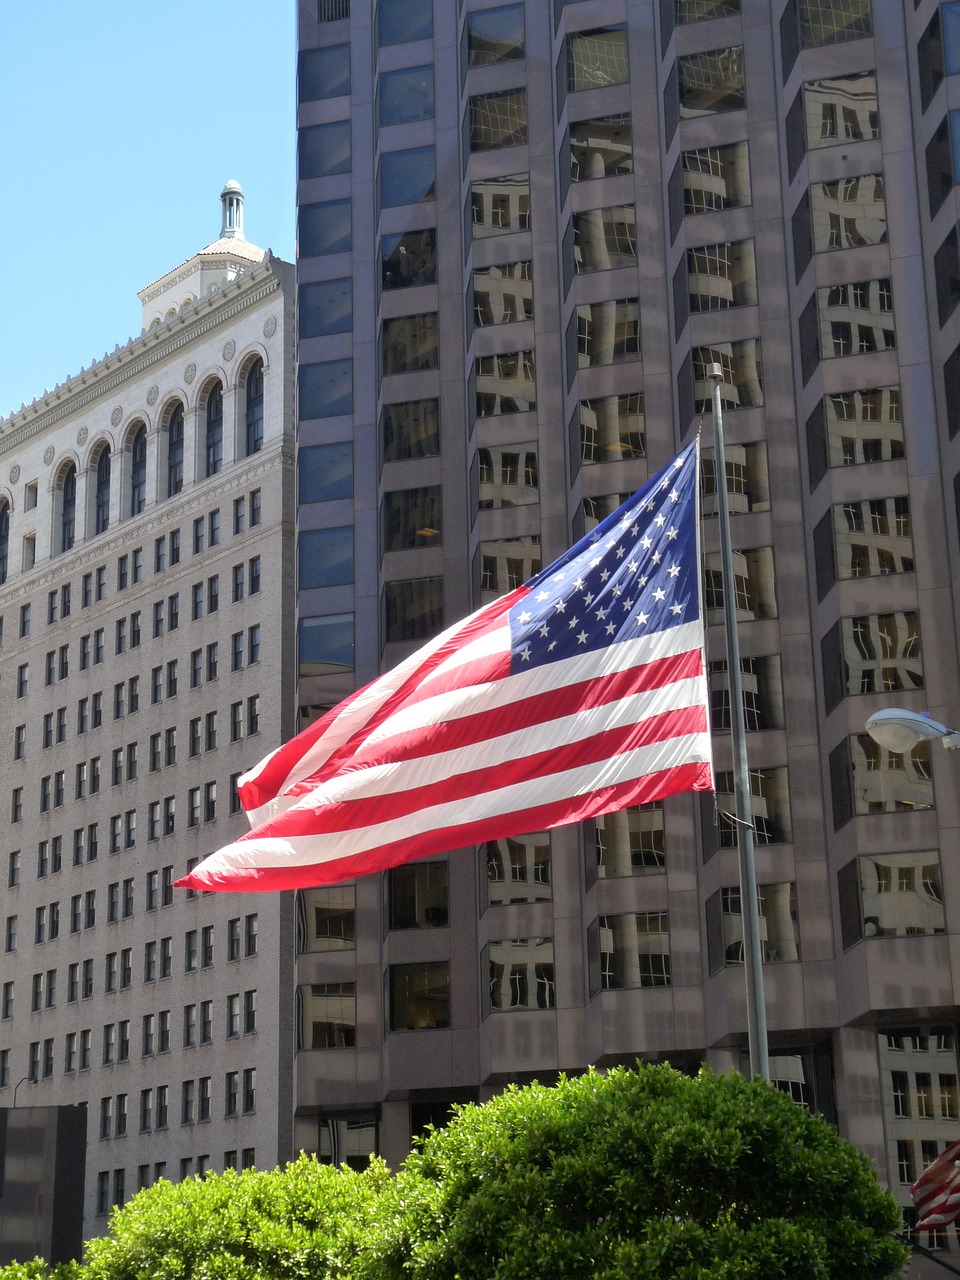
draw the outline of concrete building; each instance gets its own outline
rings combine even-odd
[[[929,0],[554,0],[299,0],[299,424],[301,448],[301,545],[312,549],[300,579],[300,710],[308,717],[448,623],[553,558],[677,451],[709,410],[705,365],[723,365],[741,636],[757,823],[768,1010],[775,1077],[796,1098],[820,1109],[871,1156],[900,1196],[930,1154],[959,1135],[956,1041],[960,907],[955,760],[923,746],[905,758],[877,749],[862,731],[868,713],[897,702],[958,723],[957,621],[960,334],[955,72],[960,70],[960,5]],[[424,1122],[515,1079],[643,1057],[725,1067],[743,1062],[745,1018],[740,902],[732,828],[688,796],[656,807],[470,850],[302,899],[297,1143],[355,1157],[376,1146],[395,1161]],[[705,465],[705,578],[720,801],[732,788],[712,461]],[[925,1243],[957,1249],[952,1229]]]
[[[0,423],[0,741],[3,753],[3,865],[0,954],[0,1107],[85,1106],[87,1151],[83,1201],[84,1237],[102,1232],[108,1208],[154,1180],[255,1162],[269,1167],[290,1152],[292,903],[285,897],[191,895],[172,889],[175,878],[246,825],[237,809],[234,779],[293,729],[294,269],[243,239],[241,188],[226,184],[219,238],[142,291],[143,332]]]

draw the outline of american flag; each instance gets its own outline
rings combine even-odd
[[[960,1141],[955,1141],[947,1147],[910,1188],[910,1193],[918,1213],[917,1230],[930,1229],[949,1225],[960,1216]]]
[[[298,888],[346,880],[435,853],[501,837],[558,826],[685,791],[713,788],[699,582],[697,444],[693,444],[558,560],[520,587],[459,622],[278,749],[241,779],[240,796],[253,830],[206,859],[177,885],[196,889],[250,891]]]

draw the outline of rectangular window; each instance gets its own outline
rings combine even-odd
[[[449,963],[445,961],[392,965],[389,970],[389,1023],[391,1031],[432,1029],[448,1026],[450,1017],[450,986]]]
[[[566,36],[566,86],[568,93],[629,82],[629,64],[626,26],[621,25],[572,33]]]

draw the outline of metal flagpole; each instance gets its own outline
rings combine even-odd
[[[747,1004],[748,1041],[751,1076],[770,1080],[761,947],[759,908],[755,864],[752,801],[747,756],[735,590],[725,460],[720,386],[724,376],[722,366],[715,363],[707,366],[706,374],[712,385],[716,490],[718,502],[725,632],[731,718],[736,815]]]

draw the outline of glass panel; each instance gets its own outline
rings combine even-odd
[[[589,532],[632,496],[629,492],[613,494],[583,497],[582,506],[585,532]]]
[[[684,211],[688,215],[750,205],[752,199],[750,179],[748,143],[741,142],[730,145],[709,147],[683,152],[683,169]]]
[[[738,622],[777,617],[773,554],[772,547],[763,547],[750,550],[733,551],[734,587]],[[709,552],[704,555],[704,597],[708,624],[723,623],[723,588],[719,552]]]
[[[630,265],[637,261],[635,211],[633,204],[625,206],[615,206],[576,213],[573,217],[575,267],[578,274]]]
[[[791,881],[758,886],[758,895],[762,959],[764,963],[792,961],[800,959],[795,886]],[[725,964],[743,963],[743,932],[741,894],[739,887],[721,889],[721,895]]]
[[[353,526],[315,530],[301,530],[298,538],[299,558],[298,586],[302,589],[348,584],[353,581]]]
[[[301,503],[320,502],[353,497],[353,445],[351,440],[324,445],[312,446],[301,446],[298,451],[297,460],[299,487],[299,499]]]
[[[937,850],[917,853],[882,854],[858,858],[863,919],[863,936],[867,938],[899,937],[931,935],[945,932],[945,918],[939,856]]]
[[[815,250],[819,252],[835,249],[885,243],[887,239],[887,227],[883,177],[879,173],[814,184],[810,187],[812,224]]]
[[[742,46],[728,48],[682,56],[677,58],[680,118],[689,118],[745,108],[746,102]]]
[[[578,364],[580,368],[622,363],[641,358],[639,301],[636,297],[581,305],[576,308]]]
[[[300,285],[298,299],[299,334],[302,339],[349,331],[352,327],[352,282],[350,277],[336,280]]]
[[[634,392],[578,402],[581,460],[584,465],[629,459],[637,459],[645,456],[645,426],[643,392]]]
[[[314,179],[349,172],[351,167],[351,138],[349,121],[339,121],[301,128],[298,135],[298,180]]]
[[[472,68],[522,58],[525,51],[523,5],[519,3],[468,14],[467,29],[468,66]]]
[[[473,279],[475,323],[480,327],[533,318],[532,262],[526,260],[473,270]]]
[[[830,466],[836,467],[904,458],[904,431],[901,413],[900,387],[889,387],[828,394],[824,399]]]
[[[384,584],[384,637],[386,643],[425,639],[439,631],[443,625],[443,587],[441,578],[426,578],[392,582]]]
[[[302,923],[304,930],[302,950],[309,952],[352,951],[356,945],[356,890],[354,885],[336,885],[320,887],[303,891],[301,903]]]
[[[389,929],[404,929],[446,927],[448,923],[448,869],[446,861],[428,861],[409,864],[391,869],[388,874],[389,914]]]
[[[757,284],[753,239],[738,242],[702,246],[686,250],[690,310],[694,313],[723,310],[736,306],[757,305]]]
[[[539,535],[485,541],[480,543],[480,580],[481,602],[486,603],[523,584],[541,570],[540,542]]]
[[[351,199],[340,200],[301,206],[299,212],[298,252],[301,258],[349,251],[352,247],[351,210]]]
[[[477,357],[475,365],[476,395],[476,415],[480,417],[533,410],[536,408],[536,391],[534,354],[532,350]]]
[[[803,87],[807,148],[814,149],[845,143],[879,138],[880,126],[875,72],[868,71],[835,78],[815,80],[806,83]]]
[[[435,200],[435,153],[433,145],[413,149],[383,153],[380,163],[380,201],[382,208]]]
[[[432,64],[381,73],[379,80],[379,122],[381,126],[431,119],[434,115],[434,77]]]
[[[354,670],[354,615],[349,613],[310,618],[301,618],[299,624],[299,673],[301,677],[335,675]]]
[[[525,173],[476,181],[471,184],[471,201],[473,238],[483,238],[523,230],[530,230],[530,192],[529,175]]]
[[[944,47],[945,69],[948,74],[954,74],[960,71],[960,4],[954,3],[941,4],[940,13]]]
[[[483,510],[528,505],[539,502],[539,469],[536,441],[521,444],[478,449],[479,509]]]
[[[319,1162],[346,1166],[361,1173],[368,1167],[370,1159],[377,1152],[377,1123],[375,1115],[367,1119],[345,1119],[333,1117],[321,1117],[318,1122],[318,1143],[317,1158]]]
[[[741,12],[740,0],[675,0],[674,7],[674,22],[679,25],[737,14]]]
[[[379,45],[390,45],[430,38],[433,33],[433,0],[379,0],[378,10],[379,22]]]
[[[512,89],[471,97],[469,101],[470,123],[470,150],[478,152],[496,148],[521,145],[527,142],[527,102],[525,89]]]
[[[614,878],[645,875],[665,870],[665,837],[662,800],[648,804],[629,808],[600,816],[594,820],[597,872],[599,878]]]
[[[555,1007],[554,952],[552,938],[534,937],[489,943],[489,971],[491,1007],[495,1010],[550,1009]]]
[[[299,53],[297,77],[298,101],[302,103],[349,94],[351,73],[350,46],[347,44],[303,51]]]
[[[760,338],[755,338],[694,348],[692,354],[692,364],[694,379],[694,394],[697,405],[707,405],[708,412],[712,397],[712,383],[706,376],[706,369],[711,364],[721,364],[723,374],[720,389],[723,411],[728,412],[745,407],[758,407],[764,404],[763,392],[761,348]]]
[[[439,486],[389,492],[384,495],[382,523],[383,522],[384,551],[440,545],[442,538],[441,490]]]
[[[383,411],[382,432],[384,461],[395,461],[409,458],[435,456],[440,453],[439,420],[439,401],[435,399],[404,402],[385,406]]]
[[[671,986],[670,947],[667,911],[657,911],[599,917],[600,956],[600,984],[603,991]]]
[[[784,728],[784,715],[780,656],[740,658],[742,695],[746,728],[748,732]],[[716,660],[709,663],[709,677],[711,708],[711,724],[714,732],[722,732],[731,730],[731,704],[727,660]]]
[[[728,505],[731,514],[770,510],[770,500],[766,444],[758,443],[725,446],[725,464]],[[701,457],[701,513],[705,516],[718,515],[718,499],[714,450],[704,448]]]
[[[788,843],[792,840],[789,801],[788,772],[785,767],[749,770],[756,844],[761,845]],[[736,803],[733,772],[719,772],[716,776],[716,797],[719,810],[731,813],[735,812]],[[721,812],[719,816],[719,836],[718,843],[720,848],[733,848],[737,846],[736,825]]]
[[[906,812],[934,808],[934,801],[929,742],[921,742],[908,753],[895,753],[882,748],[865,733],[849,738],[851,778],[854,813],[860,815]]]
[[[844,690],[847,695],[881,692],[893,692],[924,688],[923,664],[917,612],[912,611],[850,616],[841,618],[842,668]]]
[[[798,10],[801,46],[807,48],[870,36],[873,32],[869,0],[798,0]]]
[[[840,580],[914,571],[914,564],[909,499],[905,497],[857,501],[834,505],[833,510],[837,575]]]
[[[609,176],[632,173],[634,169],[631,128],[631,119],[628,113],[572,122],[570,126],[571,181],[582,181]]]
[[[389,966],[390,1031],[432,1029],[450,1026],[450,992],[449,963],[442,961]]]
[[[382,288],[387,290],[432,283],[436,281],[436,231],[432,228],[383,236],[381,240]]]
[[[572,33],[567,36],[567,89],[571,92],[604,86],[625,83],[629,80],[629,67],[626,30],[624,26],[606,28]]]
[[[398,317],[383,321],[383,374],[388,375],[438,368],[439,358],[437,313],[425,313],[417,315]]]
[[[549,901],[552,897],[551,856],[550,836],[548,832],[539,832],[485,842],[481,851],[486,861],[488,905]]]
[[[352,360],[344,359],[310,365],[301,365],[299,371],[299,415],[301,419],[320,418],[345,414],[352,411]]]
[[[330,982],[300,986],[301,1025],[300,1043],[304,1049],[312,1050],[354,1047],[356,1042],[356,984],[352,982]]]

